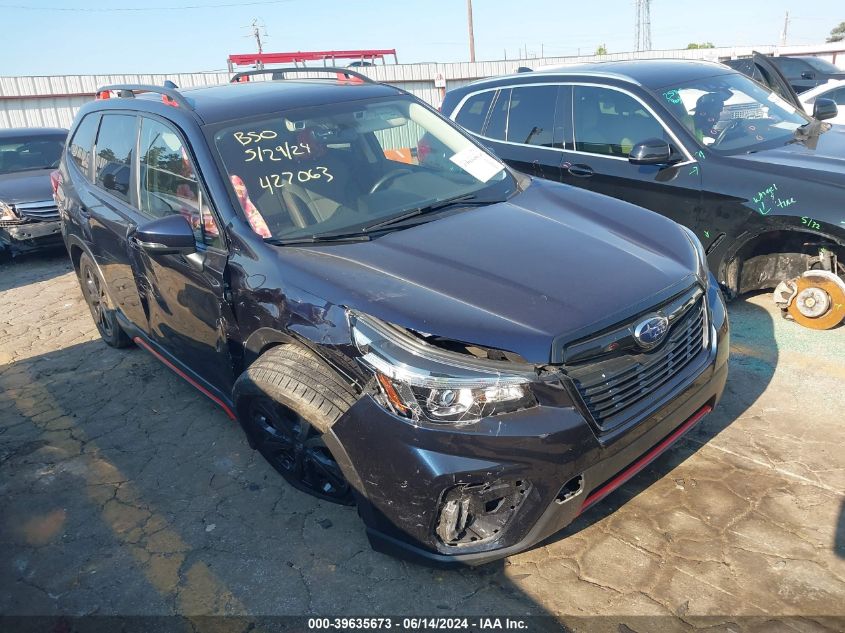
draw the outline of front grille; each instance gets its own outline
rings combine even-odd
[[[26,203],[19,203],[14,205],[16,212],[23,218],[38,221],[50,221],[59,219],[59,213],[55,201],[51,200]]]
[[[700,295],[672,320],[666,339],[656,349],[645,352],[638,348],[632,348],[618,355],[587,360],[567,369],[567,374],[572,380],[600,431],[609,431],[650,413],[652,408],[665,397],[692,380],[689,374],[706,356],[708,322],[704,296]]]

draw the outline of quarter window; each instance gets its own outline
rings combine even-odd
[[[550,147],[554,146],[554,127],[557,90],[556,85],[513,88],[510,102],[507,129],[507,140],[514,143]]]
[[[607,88],[592,86],[575,86],[574,121],[575,149],[579,151],[612,156],[627,157],[634,144],[652,138],[666,138],[665,131],[662,126],[639,101],[624,93]]]
[[[136,141],[135,127],[136,121],[133,115],[115,115],[107,114],[103,116],[96,144],[95,174],[95,183],[115,196],[130,203],[130,190],[132,163],[132,157]]]
[[[455,121],[464,128],[472,132],[480,134],[486,119],[493,98],[496,93],[493,89],[469,97],[457,115]]]
[[[192,226],[198,242],[220,247],[219,230],[212,214],[204,199],[195,170],[180,136],[169,127],[155,120],[143,118],[141,131],[140,192],[139,207],[142,213],[157,218],[178,213],[185,217]]]
[[[94,114],[85,116],[78,127],[69,145],[69,152],[72,159],[77,165],[88,180],[91,176],[90,169],[92,150],[99,120],[99,116]]]

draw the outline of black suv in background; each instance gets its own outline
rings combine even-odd
[[[787,80],[794,91],[800,93],[832,80],[845,79],[845,71],[830,62],[814,56],[766,56],[765,58],[778,69]],[[728,60],[723,63],[733,68],[745,72],[748,57],[734,60]]]
[[[60,169],[57,193],[67,248],[98,329],[107,344],[121,348],[134,340],[240,421],[250,442],[292,485],[324,499],[357,505],[374,548],[439,563],[479,563],[522,550],[559,530],[650,462],[709,412],[721,397],[727,374],[728,326],[724,304],[697,237],[672,221],[626,203],[515,174],[448,120],[413,96],[348,70],[326,69],[356,79],[251,81],[180,91],[150,86],[106,86],[77,116]],[[425,147],[448,148],[448,161],[427,160]]]
[[[50,174],[58,165],[68,132],[60,128],[13,128],[0,131],[0,254],[7,250],[11,255],[46,247],[60,246],[62,242],[58,213],[53,197]]]
[[[814,102],[816,120],[790,102],[790,88],[783,85],[780,95],[726,66],[709,62],[677,60],[655,60],[593,63],[487,79],[448,92],[441,110],[472,133],[511,166],[527,174],[612,196],[655,211],[691,228],[704,244],[711,268],[728,296],[775,288],[775,300],[789,317],[808,327],[825,330],[845,320],[845,218],[842,201],[845,196],[845,126],[832,126],[819,120],[836,116],[836,103],[823,98]],[[780,74],[762,59],[759,70],[776,83]],[[633,218],[620,217],[620,221],[633,225]]]

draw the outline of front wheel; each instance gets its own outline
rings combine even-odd
[[[105,289],[105,285],[93,261],[88,254],[84,253],[80,256],[78,276],[83,296],[88,306],[99,333],[104,341],[110,346],[117,348],[122,348],[131,345],[132,341],[119,325],[115,311]]]
[[[238,417],[253,447],[294,487],[331,502],[347,505],[354,504],[352,490],[322,436],[356,400],[356,394],[340,377],[308,350],[294,345],[281,345],[263,354],[237,380],[234,387],[234,398]]]

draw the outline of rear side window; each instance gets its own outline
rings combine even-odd
[[[492,100],[497,91],[491,90],[470,96],[458,113],[455,119],[457,123],[469,131],[480,134],[486,119]]]
[[[510,89],[499,91],[491,112],[489,121],[485,129],[484,136],[498,140],[505,140],[507,129],[507,116],[511,93]]]
[[[217,247],[221,246],[218,227],[206,202],[197,177],[197,172],[179,135],[168,126],[158,121],[142,117],[140,153],[140,194],[139,207],[142,213],[157,218],[178,213],[187,219],[193,229],[198,242]]]
[[[95,184],[128,203],[130,202],[130,189],[133,153],[136,140],[136,118],[131,115],[105,114],[102,119],[96,144],[95,173]]]
[[[507,140],[516,143],[549,147],[554,145],[554,132],[555,112],[557,97],[557,86],[535,86],[514,88],[511,95],[507,128]]]
[[[91,156],[92,152],[99,119],[99,115],[92,114],[85,116],[77,128],[69,145],[69,153],[72,159],[87,179],[91,180]]]

